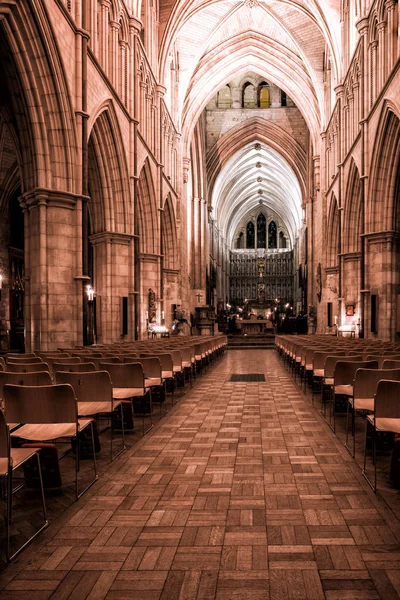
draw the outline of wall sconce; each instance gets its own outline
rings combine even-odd
[[[87,297],[89,303],[93,303],[94,299],[94,291],[93,289],[89,284],[86,289]]]

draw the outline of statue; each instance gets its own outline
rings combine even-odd
[[[148,291],[148,315],[149,315],[148,319],[149,323],[155,323],[156,321],[156,301],[155,303],[156,298],[155,293],[152,289],[153,288],[149,288]]]

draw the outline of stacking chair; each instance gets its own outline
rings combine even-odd
[[[6,538],[6,555],[7,561],[10,561],[18,555],[39,533],[45,529],[48,525],[44,492],[39,453],[41,449],[35,448],[11,448],[9,428],[5,418],[4,412],[0,409],[0,478],[6,481],[5,489],[6,507],[5,516]],[[26,540],[16,551],[11,554],[10,543],[10,528],[12,520],[12,503],[13,495],[20,487],[14,490],[13,483],[13,472],[28,462],[36,457],[41,496],[44,522],[37,531]]]
[[[365,438],[363,475],[376,494],[377,488],[377,460],[378,458],[376,444],[377,432],[392,432],[400,434],[400,404],[399,400],[400,394],[400,381],[379,380],[374,400],[374,414],[367,416],[366,423]],[[372,438],[372,456],[374,464],[374,480],[372,481],[368,476],[366,471],[368,426],[371,426]]]
[[[4,388],[4,397],[5,413],[7,422],[22,423],[21,427],[11,435],[31,441],[49,441],[61,438],[76,438],[75,469],[75,491],[77,499],[95,483],[98,478],[96,464],[93,423],[93,419],[78,419],[77,402],[73,388],[69,385],[58,385],[33,387],[12,385],[6,384]],[[93,467],[94,475],[92,480],[79,492],[80,451],[79,434],[89,426],[91,433],[93,457]]]
[[[98,370],[93,362],[85,362],[73,363],[63,362],[61,363],[53,363],[53,371],[56,376],[57,371],[58,372],[82,373],[98,371]]]
[[[382,365],[382,369],[399,369],[400,367],[400,359],[392,360],[394,359],[390,358],[383,361]]]
[[[162,374],[162,367],[160,359],[157,357],[147,357],[138,359],[134,362],[139,362],[142,366],[145,379],[144,386],[151,388],[152,403],[160,403],[160,416],[162,411],[162,406],[165,400],[166,392],[166,381]]]
[[[113,398],[117,400],[128,401],[132,402],[134,409],[136,405],[139,410],[142,406],[142,410],[138,411],[142,418],[143,436],[153,427],[152,412],[152,402],[151,387],[145,385],[145,378],[143,368],[140,363],[116,363],[100,362],[100,368],[107,370],[110,375],[113,391]],[[151,423],[147,430],[145,430],[145,415],[150,413],[150,419]],[[148,400],[149,411],[146,411],[146,406]],[[137,406],[137,402],[141,399],[141,405]]]
[[[355,374],[358,369],[378,369],[378,361],[374,361],[350,360],[347,358],[336,361],[333,378],[333,383],[331,386],[331,405],[333,409],[333,430],[335,433],[336,421],[336,396],[344,396],[348,399],[353,396],[353,386]]]
[[[38,356],[34,353],[7,353],[6,356],[6,360],[8,360],[10,358],[22,358],[20,359],[29,358],[35,358]]]
[[[355,419],[357,411],[374,412],[374,397],[379,381],[383,379],[390,380],[400,381],[400,366],[395,369],[368,369],[362,368],[356,370],[354,378],[353,391],[353,396],[348,399],[347,409],[346,432],[346,438],[345,447],[350,451],[348,444],[349,418],[350,410],[352,417],[352,424],[351,428],[353,439],[352,457],[355,457]]]
[[[79,417],[99,416],[101,414],[109,414],[112,423],[112,414],[119,406],[121,413],[121,424],[122,447],[114,457],[113,453],[113,440],[114,436],[113,425],[111,425],[111,430],[110,453],[112,462],[116,458],[126,449],[123,418],[123,410],[122,401],[114,400],[113,397],[110,376],[107,371],[83,372],[55,371],[56,382],[59,384],[68,384],[73,387],[78,404],[78,413]],[[74,365],[71,367],[80,367],[86,363],[82,363],[79,365]]]
[[[6,368],[8,372],[25,373],[30,373],[41,372],[45,371],[49,372],[49,368],[48,364],[44,362],[36,363],[28,364],[24,363],[12,364],[7,364]]]
[[[160,360],[161,364],[162,374],[162,379],[166,381],[166,386],[167,391],[172,393],[172,405],[174,402],[174,394],[176,382],[173,369],[173,361],[172,357],[170,353],[164,353],[154,352],[150,354],[140,354],[141,358],[145,358],[156,357]]]
[[[333,351],[315,351],[312,357],[313,361],[312,366],[312,402],[314,405],[315,384],[316,386],[317,381],[321,381],[321,389],[323,395],[323,383],[326,375],[325,372],[325,365],[327,358],[334,357],[340,358],[346,356],[344,351],[331,350]]]
[[[43,362],[41,358],[36,356],[32,357],[25,357],[21,355],[22,356],[14,357],[7,357],[7,364],[34,364],[41,363]]]

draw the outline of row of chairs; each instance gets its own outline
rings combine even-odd
[[[276,336],[276,349],[296,378],[299,375],[304,384],[304,392],[307,388],[307,381],[312,387],[312,398],[313,404],[316,388],[320,387],[323,413],[326,418],[326,404],[329,403],[329,421],[334,432],[336,430],[337,400],[346,401],[346,428],[345,445],[354,458],[356,445],[356,415],[366,415],[364,457],[362,469],[364,476],[375,492],[377,491],[377,439],[380,432],[400,433],[400,350],[394,343],[368,340],[352,340],[322,336],[302,336],[294,339],[287,336]],[[372,481],[367,472],[367,451],[369,436],[371,440],[374,475]],[[349,430],[354,440],[349,448]]]
[[[2,405],[0,412],[0,476],[5,483],[4,494],[6,509],[6,560],[11,560],[35,537],[48,525],[40,458],[40,447],[13,447],[12,439],[35,443],[68,439],[75,444],[75,494],[77,499],[98,480],[96,460],[95,431],[99,418],[106,415],[111,424],[110,447],[111,460],[115,459],[125,448],[124,405],[130,405],[134,414],[142,417],[143,435],[152,428],[153,394],[160,403],[160,412],[167,390],[172,391],[172,402],[176,384],[185,385],[185,378],[193,385],[193,379],[217,357],[223,353],[227,340],[224,335],[209,339],[194,342],[190,337],[174,344],[160,343],[146,344],[138,343],[133,346],[112,345],[103,347],[61,349],[55,352],[38,352],[21,355],[8,354],[5,358],[0,358],[0,401]],[[33,535],[13,553],[10,549],[10,526],[12,518],[13,473],[27,462],[36,460],[42,501],[43,523]],[[81,466],[80,436],[86,431],[90,433],[93,473],[89,482],[83,483],[80,476]],[[116,430],[120,431],[121,445],[114,455],[113,443]],[[150,426],[145,430],[145,416],[150,416]]]

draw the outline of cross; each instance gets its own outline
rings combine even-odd
[[[196,297],[197,297],[198,302],[200,305],[200,301],[202,297],[202,294],[198,293]]]

